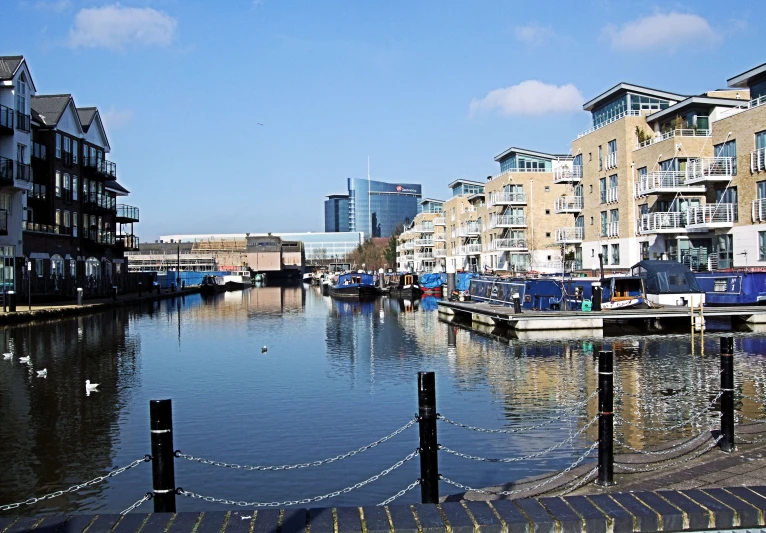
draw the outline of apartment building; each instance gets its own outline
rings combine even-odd
[[[446,259],[447,270],[478,270],[481,251],[481,232],[478,225],[478,212],[484,203],[484,183],[465,179],[458,179],[448,185],[451,191],[451,197],[444,203],[445,227]]]
[[[446,223],[443,210],[444,201],[425,197],[418,205],[418,213],[411,224],[398,236],[397,253],[397,271],[425,272],[443,272],[445,268],[446,256]]]

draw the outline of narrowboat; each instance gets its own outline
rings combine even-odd
[[[404,298],[413,299],[421,297],[421,287],[419,283],[418,276],[415,274],[402,274],[398,275],[389,276],[387,282],[386,287],[390,296],[398,298]]]
[[[701,291],[694,273],[685,265],[677,261],[665,260],[642,260],[631,268],[631,276],[642,278],[647,301],[655,305],[666,306],[698,307],[705,303],[706,296],[705,292]]]
[[[435,296],[441,296],[443,291],[442,287],[446,282],[446,274],[440,273],[427,273],[421,275],[419,279],[421,290],[424,295]]]
[[[203,294],[216,294],[225,290],[222,278],[216,276],[210,275],[205,275],[202,280],[200,287],[200,292]]]
[[[240,271],[233,271],[223,276],[223,283],[226,290],[237,290],[245,288],[252,285],[250,272],[246,270]]]
[[[518,293],[522,309],[539,311],[544,310],[582,310],[584,301],[588,302],[586,309],[588,308],[592,297],[592,278],[573,278],[564,280],[551,278],[495,278],[482,276],[470,279],[470,286],[469,293],[472,300],[489,303],[490,305],[513,306],[513,295]]]
[[[601,308],[605,310],[615,309],[638,308],[648,308],[649,304],[647,301],[642,277],[633,276],[616,276],[607,278],[601,279],[602,293],[602,299]]]
[[[336,280],[329,286],[329,295],[338,298],[361,298],[374,297],[379,293],[374,283],[374,279],[372,275],[361,272],[351,272],[349,273],[343,273],[338,275]]]
[[[705,306],[758,305],[766,301],[766,272],[728,271],[704,272],[695,273],[695,277],[700,289],[705,295]]]

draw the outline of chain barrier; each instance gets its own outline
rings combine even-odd
[[[417,480],[410,484],[406,488],[401,490],[394,495],[380,503],[376,506],[385,506],[389,504],[395,500],[411,490],[417,486],[421,484],[421,480],[417,478]]]
[[[660,427],[644,426],[644,425],[632,422],[615,413],[614,416],[615,420],[622,422],[641,430],[663,432],[679,429],[697,420],[706,414],[710,413],[709,409],[713,406],[718,399],[723,395],[723,390],[717,394],[717,395],[705,408],[693,415],[688,419],[674,426],[666,427]],[[718,417],[722,417],[722,413],[718,413]]]
[[[715,426],[711,426],[696,436],[680,444],[661,451],[652,451],[637,449],[622,441],[617,438],[614,438],[614,442],[619,445],[630,450],[635,453],[645,455],[659,456],[668,455],[682,449],[686,448],[699,439],[704,436],[709,436],[711,431],[715,428]]]
[[[139,507],[145,502],[153,498],[153,493],[147,492],[143,497],[127,508],[119,514],[123,516],[129,513],[135,509]]]
[[[511,458],[487,458],[466,454],[452,449],[446,446],[439,444],[439,449],[451,454],[465,459],[485,462],[502,463],[510,463],[537,458],[553,451],[571,442],[595,423],[599,417],[595,415],[588,423],[575,433],[563,441],[556,444],[544,450],[526,456]]]
[[[77,492],[84,488],[98,484],[108,479],[119,475],[129,470],[138,466],[143,463],[151,460],[151,456],[147,455],[144,458],[138,459],[123,467],[114,470],[104,475],[79,484],[74,485],[65,490],[58,491],[37,497],[31,497],[24,501],[11,504],[7,504],[0,506],[0,512],[15,509],[27,505],[32,505],[39,502],[51,499],[70,493]]]
[[[587,483],[594,474],[597,474],[598,470],[598,465],[584,475],[576,484],[562,492],[559,496],[562,496],[570,493],[576,490]]]
[[[761,443],[766,442],[766,438],[764,439],[760,439],[750,440],[742,438],[739,434],[734,437],[736,438],[738,443],[753,444],[757,444]]]
[[[176,457],[203,464],[232,469],[240,469],[250,471],[278,471],[300,469],[320,466],[343,460],[373,448],[389,440],[398,435],[418,422],[417,416],[400,428],[382,438],[371,443],[356,449],[330,458],[304,463],[285,465],[275,465],[267,466],[257,465],[253,466],[228,463],[206,459],[185,454],[180,451],[175,452]]]
[[[594,442],[578,459],[565,469],[535,486],[523,489],[518,489],[509,491],[495,492],[473,488],[454,481],[440,474],[439,479],[447,483],[462,489],[468,492],[474,492],[484,494],[488,494],[508,496],[522,493],[526,493],[534,491],[547,485],[566,474],[577,466],[589,456],[592,451],[598,447],[598,442]]]
[[[377,480],[395,470],[418,455],[419,451],[417,449],[390,467],[371,477],[365,480],[343,489],[322,495],[298,500],[292,500],[281,502],[253,502],[239,501],[202,495],[182,488],[177,489],[178,494],[191,498],[200,499],[212,503],[217,503],[247,507],[262,508],[260,507],[278,508],[296,505],[304,505],[317,502],[351,492]]]
[[[743,393],[743,394],[739,395],[743,398],[748,399],[752,401],[762,405],[766,405],[766,400],[762,399],[760,399],[747,395]]]
[[[766,422],[766,419],[757,419],[749,417],[743,414],[737,412],[735,415],[738,419],[744,419],[753,422],[758,423],[762,423]]]
[[[615,462],[614,465],[616,468],[620,468],[628,471],[623,473],[627,474],[653,472],[656,471],[690,461],[697,458],[706,453],[716,446],[723,436],[719,436],[707,447],[693,455],[677,461],[670,463],[663,461],[665,464],[657,467],[649,468],[635,468],[629,467],[622,463]]]

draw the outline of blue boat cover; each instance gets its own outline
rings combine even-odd
[[[432,273],[428,273],[420,275],[420,283],[422,288],[426,288],[430,289],[437,288],[441,286],[446,283],[446,274]]]
[[[461,291],[469,291],[470,287],[470,280],[479,276],[475,273],[457,273],[456,276],[456,288]]]

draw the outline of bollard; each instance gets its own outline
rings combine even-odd
[[[77,290],[77,304],[78,306],[82,306],[83,304],[83,289],[78,287]]]
[[[112,299],[113,301],[117,301],[117,298],[118,290],[117,286],[112,286]]]
[[[439,503],[439,484],[438,461],[437,425],[435,387],[435,374],[431,372],[418,372],[419,439],[420,443],[419,449],[421,480],[421,503]]]
[[[9,291],[7,292],[8,300],[8,312],[16,312],[16,295],[15,291]]]
[[[732,452],[735,450],[734,439],[734,371],[733,364],[734,362],[733,337],[722,337],[720,343],[721,375],[721,435],[720,448],[726,452]]]
[[[174,454],[172,428],[172,403],[170,399],[164,400],[150,400],[150,418],[152,469],[153,490],[154,512],[176,512],[176,491],[174,475]]]
[[[141,297],[142,295],[142,282],[138,282],[138,296]]]
[[[176,283],[171,283],[171,292],[175,292],[176,288]]]
[[[519,293],[513,293],[513,304],[514,314],[521,314],[521,302]]]
[[[599,397],[598,450],[598,475],[597,484],[603,486],[614,485],[613,474],[614,469],[613,460],[613,351],[599,351],[598,368]]]
[[[185,290],[185,280],[182,280],[182,290]]]
[[[593,282],[592,285],[592,311],[602,311],[602,288],[600,282]]]

